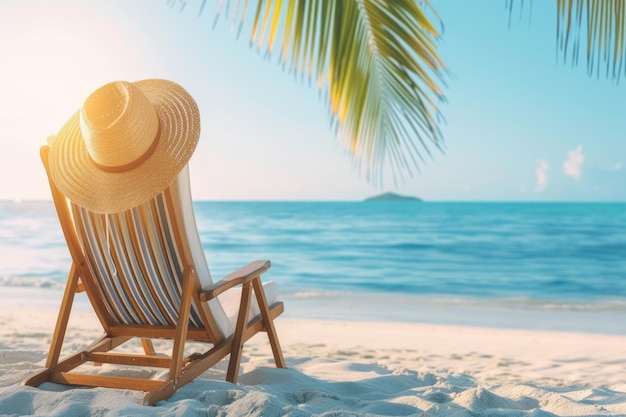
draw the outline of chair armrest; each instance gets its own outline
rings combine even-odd
[[[236,271],[229,274],[217,282],[202,289],[200,293],[200,301],[206,301],[213,298],[233,287],[244,283],[258,277],[270,268],[271,264],[269,260],[256,260]]]

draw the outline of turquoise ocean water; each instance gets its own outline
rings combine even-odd
[[[296,317],[391,320],[568,330],[626,334],[626,203],[457,203],[373,202],[195,202],[197,223],[214,280],[254,259],[270,259],[273,266],[266,276],[276,281],[289,315]],[[59,297],[69,266],[69,255],[51,202],[0,202],[0,303],[4,287],[18,287],[23,291]]]

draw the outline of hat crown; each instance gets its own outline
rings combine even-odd
[[[51,180],[61,193],[73,203],[95,213],[119,213],[147,202],[166,189],[188,163],[195,149],[200,136],[200,113],[195,100],[183,87],[172,81],[161,79],[147,79],[133,82],[118,81],[104,85],[90,95],[62,127],[54,140],[49,142],[48,166]]]
[[[103,170],[124,171],[130,169],[149,156],[150,152],[158,137],[159,121],[155,108],[141,89],[130,83],[122,81],[117,81],[103,86],[92,93],[85,101],[80,112],[80,127],[86,149],[93,162]]]

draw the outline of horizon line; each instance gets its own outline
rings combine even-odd
[[[405,203],[415,204],[428,203],[451,203],[488,204],[509,203],[532,204],[625,204],[626,200],[426,200],[422,199],[418,200],[388,200],[368,201],[367,197],[362,199],[348,199],[344,200],[332,199],[314,199],[310,200],[298,199],[269,199],[265,200],[227,199],[216,199],[192,198],[192,202],[227,203],[368,203],[372,204]],[[0,203],[12,203],[16,204],[25,203],[42,203],[53,202],[52,198],[0,198]]]

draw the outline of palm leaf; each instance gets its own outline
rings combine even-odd
[[[371,182],[378,183],[383,177],[383,172],[391,171],[394,181],[418,170],[433,146],[441,151],[443,145],[438,104],[445,99],[442,91],[444,65],[437,53],[438,31],[427,14],[438,20],[428,0],[257,0],[251,31],[251,43],[259,48],[265,48],[268,54],[273,54],[276,44],[280,43],[279,59],[296,73],[308,77],[325,93],[332,125],[339,139],[350,152]],[[241,10],[243,16],[246,10],[247,2]]]
[[[589,74],[603,75],[618,81],[623,72],[626,73],[625,57],[626,39],[625,29],[626,21],[626,6],[623,0],[558,0],[558,26],[557,33],[560,47],[566,60],[570,57],[574,63],[578,62],[581,46],[585,41],[587,67]],[[586,39],[581,39],[582,31],[586,31]]]
[[[626,2],[622,0],[556,0],[557,6],[557,42],[565,62],[570,61],[575,65],[579,62],[581,50],[586,53],[587,72],[591,75],[604,76],[618,82],[621,76],[626,73]],[[512,11],[514,0],[508,0],[509,10]]]

